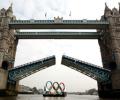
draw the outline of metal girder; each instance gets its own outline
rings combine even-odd
[[[105,83],[109,82],[111,73],[110,74],[110,70],[106,69],[103,68],[89,63],[79,60],[75,59],[71,57],[69,57],[65,55],[63,55],[62,58],[62,63],[61,61],[62,64],[67,66],[71,68],[84,74],[98,81],[98,82]]]
[[[9,70],[8,77],[9,80],[17,81],[22,79],[32,74],[41,70],[49,67],[50,66],[54,65],[55,63],[55,56],[51,56],[49,57],[35,61],[28,63],[26,63],[26,64],[15,67]]]
[[[33,20],[14,20],[10,22],[9,23],[9,28],[12,29],[106,29],[108,27],[109,23],[110,22],[98,20],[59,20],[61,21],[57,20],[59,21],[53,20],[35,20],[31,19]]]
[[[97,32],[17,32],[15,35],[17,39],[98,39],[101,35],[101,33]]]

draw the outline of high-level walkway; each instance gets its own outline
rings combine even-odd
[[[109,23],[110,22],[105,21],[95,20],[57,20],[59,21],[53,20],[35,20],[31,19],[33,20],[15,20],[10,22],[9,25],[10,29],[104,29],[108,27]]]
[[[98,39],[102,34],[103,33],[95,32],[17,32],[15,35],[17,39]]]

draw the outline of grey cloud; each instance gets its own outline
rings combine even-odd
[[[34,18],[41,19],[46,19],[45,17],[45,13],[47,13],[47,19],[53,19],[53,17],[55,17],[60,16],[65,17],[67,16],[67,12],[70,12],[66,10],[67,5],[66,1],[62,0],[48,0],[50,1],[46,0],[18,0],[20,1],[16,0],[13,0],[13,7],[14,15],[18,16],[17,17],[17,19],[30,19]],[[7,2],[3,2],[3,6],[7,8],[7,6],[10,4]]]

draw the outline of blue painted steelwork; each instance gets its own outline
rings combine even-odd
[[[55,20],[14,20],[10,22],[9,21],[9,25],[10,29],[104,29],[108,27],[109,23],[108,21],[94,20],[64,20],[56,22]]]
[[[60,24],[58,23],[60,22],[56,23],[54,20],[14,20],[9,23],[10,24],[56,24],[54,23],[58,24]],[[106,21],[98,20],[85,20],[87,21],[83,20],[64,20],[61,22],[60,23],[61,23],[64,24],[110,24]]]
[[[41,70],[49,67],[50,66],[51,66],[55,64],[55,56],[51,56],[49,57],[35,61],[28,63],[26,63],[26,64],[15,67],[9,70],[8,76],[8,80],[11,81],[17,81],[22,79],[32,74]]]
[[[100,38],[102,34],[99,32],[17,32],[15,35],[17,39],[96,39]]]
[[[62,58],[62,63],[61,61],[62,64],[67,66],[71,68],[84,74],[98,81],[98,82],[105,83],[109,82],[110,81],[110,77],[111,75],[110,70],[102,68],[102,67],[97,66],[93,64],[88,63],[80,60],[75,59],[71,57],[69,57],[65,55],[63,55]]]

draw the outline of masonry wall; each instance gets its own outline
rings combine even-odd
[[[102,32],[102,37],[98,40],[99,42],[100,47],[101,51],[102,60],[103,64],[103,67],[108,69],[111,70],[111,87],[108,88],[108,90],[119,90],[120,88],[120,84],[119,86],[120,82],[120,10],[118,10],[115,8],[112,9],[112,10],[108,8],[108,6],[106,5],[104,14],[101,19],[102,20],[107,20],[109,23],[109,27],[105,30],[98,30]],[[105,88],[107,86],[106,84]]]
[[[4,8],[0,10],[0,68],[2,68],[6,70],[12,68],[14,65],[15,56],[16,52],[17,41],[15,37],[14,36],[15,31],[10,29],[9,28],[9,21],[14,20],[15,18],[13,15],[12,8],[12,4],[7,10],[5,9]]]

